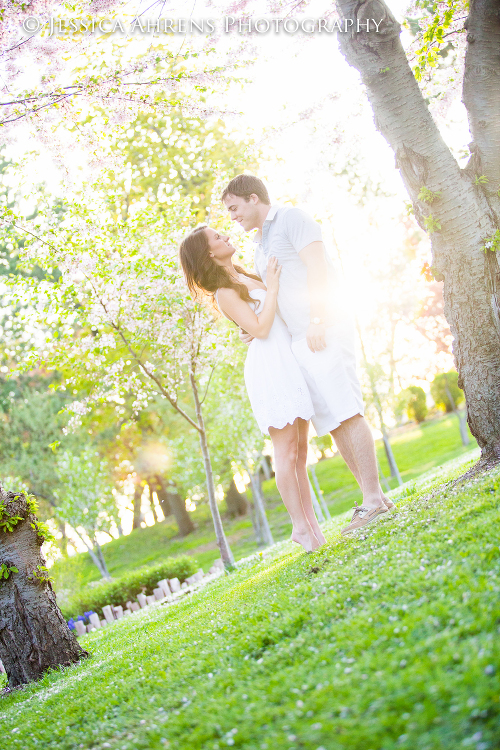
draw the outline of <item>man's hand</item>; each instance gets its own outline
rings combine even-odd
[[[309,349],[313,352],[323,351],[326,347],[326,328],[324,323],[316,324],[310,323],[307,331],[306,338]]]
[[[239,333],[239,337],[241,341],[247,345],[248,345],[253,341],[254,337],[242,329],[240,327]]]

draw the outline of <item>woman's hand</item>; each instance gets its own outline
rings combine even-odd
[[[266,284],[268,292],[277,293],[279,288],[279,279],[282,268],[278,263],[277,259],[271,256],[268,261],[267,265],[266,278]]]

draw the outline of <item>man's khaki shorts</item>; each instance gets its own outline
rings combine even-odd
[[[313,352],[309,349],[306,338],[292,342],[292,351],[299,364],[309,389],[315,413],[311,420],[319,437],[325,435],[340,426],[342,422],[358,414],[364,415],[364,407],[360,384],[356,372],[355,338],[353,326],[343,321],[342,325],[328,327],[326,336],[327,348],[319,352]]]

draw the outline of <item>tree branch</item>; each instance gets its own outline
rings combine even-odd
[[[176,411],[192,426],[199,432],[201,432],[201,428],[178,404],[165,389],[156,376],[146,368],[144,364],[133,348],[121,329],[113,320],[110,315],[104,302],[98,293],[90,278],[86,276],[93,289],[94,293],[100,304],[103,308],[110,324],[120,337],[124,343],[134,360],[147,377],[153,381],[157,387],[159,392],[165,397]]]

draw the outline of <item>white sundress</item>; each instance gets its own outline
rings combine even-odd
[[[249,345],[244,370],[245,384],[253,412],[259,427],[264,434],[269,435],[269,427],[280,429],[300,418],[308,421],[315,414],[307,385],[291,349],[291,337],[283,320],[277,314],[266,339],[255,338]],[[266,289],[253,289],[248,294],[261,303],[255,311],[259,315],[265,301]]]

